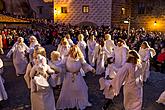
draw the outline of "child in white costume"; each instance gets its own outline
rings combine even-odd
[[[5,100],[9,99],[8,98],[6,91],[3,84],[4,82],[4,80],[1,75],[3,72],[3,63],[1,59],[0,60],[0,101]]]
[[[78,37],[78,44],[77,44],[83,54],[85,59],[86,59],[86,52],[85,52],[87,44],[86,43],[84,40],[84,35],[83,34],[79,34]]]
[[[83,55],[81,51],[77,45],[73,46],[72,46],[70,50],[69,55],[66,59],[64,63],[65,63],[66,69],[67,71],[65,76],[64,79],[62,87],[59,98],[58,97],[57,105],[57,109],[61,109],[63,110],[68,108],[72,108],[76,107],[78,109],[82,110],[86,108],[87,106],[91,106],[91,105],[88,100],[88,87],[85,82],[80,72],[80,69],[83,68],[86,72],[90,71],[95,72],[95,71],[91,66],[87,64],[83,57]]]
[[[55,105],[55,101],[52,87],[49,81],[50,77],[50,75],[54,73],[54,70],[51,69],[49,65],[47,65],[46,59],[47,58],[43,57],[46,56],[46,53],[44,48],[40,47],[40,48],[34,50],[33,57],[35,61],[35,63],[30,72],[31,83],[31,109],[34,110],[56,110]],[[43,56],[41,55],[45,55]]]
[[[24,44],[24,39],[21,37],[20,36],[17,40],[17,41],[10,50],[7,54],[7,56],[6,54],[7,58],[10,58],[13,53],[13,63],[16,71],[16,75],[19,76],[21,74],[25,74],[25,72],[28,62],[26,57],[25,56],[25,55],[27,51],[28,53],[29,49],[25,43]]]
[[[84,40],[84,35],[83,34],[79,34],[78,37],[78,44],[77,44],[84,56],[85,61],[86,59],[86,47],[87,45],[85,41]],[[82,76],[85,76],[85,73],[81,67],[80,73],[81,71]]]
[[[63,38],[61,41],[61,42],[58,46],[57,50],[60,54],[62,59],[67,56],[70,48],[70,46],[66,38]]]
[[[122,86],[123,86],[124,102],[124,106],[125,110],[141,110],[142,108],[143,90],[142,86],[143,84],[142,78],[141,69],[140,57],[136,51],[130,51],[128,57],[128,58],[125,64],[119,69],[115,78],[111,81],[111,85],[109,89],[109,92],[113,94],[110,95],[112,95],[109,99],[107,103],[104,105],[102,109],[105,110],[107,109],[110,104],[113,104],[112,100],[115,95],[116,97],[119,93]]]
[[[110,99],[108,98],[113,99],[112,95],[113,97],[112,93],[113,95],[113,93],[109,91],[111,84],[112,79],[114,79],[116,75],[117,70],[118,69],[114,67],[112,57],[107,59],[108,66],[106,68],[105,75],[106,76],[99,79],[100,86],[100,90],[104,90],[103,93],[104,94],[106,99]]]
[[[58,76],[56,80],[55,78],[55,81],[56,85],[61,86],[61,85],[63,82],[64,75],[65,71],[65,69],[64,65],[60,56],[60,53],[58,51],[55,51],[51,52],[51,61],[48,62],[50,63],[48,63],[51,68],[55,70],[55,71]]]
[[[96,66],[96,75],[100,75],[105,72],[105,66],[104,66],[106,58],[105,60],[105,56],[109,56],[110,54],[108,50],[106,48],[104,44],[105,43],[104,40],[101,39],[99,42],[99,44],[97,44],[94,51],[94,55],[92,61]]]
[[[93,35],[91,35],[89,39],[88,41],[87,39],[88,52],[88,57],[89,63],[91,66],[95,66],[94,65],[92,62],[92,61],[94,54],[94,50],[96,45],[95,36]]]
[[[148,43],[148,42],[144,41],[141,45],[139,52],[140,58],[141,56],[142,65],[143,69],[142,67],[143,80],[145,83],[150,75],[150,69],[149,71],[150,67],[150,57],[152,57],[156,55],[156,53],[154,49],[152,47],[151,49]]]

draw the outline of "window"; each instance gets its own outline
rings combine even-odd
[[[124,14],[125,16],[126,12],[125,8],[122,8],[121,10],[123,16]]]
[[[38,6],[39,15],[40,14],[44,13],[43,12],[43,6]]]
[[[67,7],[61,7],[61,13],[67,13]]]
[[[152,2],[148,2],[146,5],[146,14],[151,14],[153,10],[153,6],[154,6]]]
[[[82,8],[82,12],[85,13],[89,13],[89,6],[88,5],[84,5]]]
[[[138,3],[138,14],[145,14],[145,5],[142,1],[141,3]]]

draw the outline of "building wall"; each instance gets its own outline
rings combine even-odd
[[[111,26],[111,20],[112,0],[55,0],[54,3],[54,8],[56,11],[54,15],[55,22],[59,22],[68,23],[75,25],[80,23],[83,22],[91,22],[100,26],[103,25],[107,25]],[[83,13],[82,10],[83,5],[88,5],[89,7],[89,13]],[[61,7],[67,7],[67,13],[61,13]]]
[[[130,17],[128,16],[131,16],[131,0],[112,0],[112,27],[114,27],[127,28],[127,25],[129,24],[124,24],[124,20],[128,20],[126,19]],[[125,13],[123,12],[125,9]],[[122,10],[123,7],[124,10]]]
[[[165,8],[165,1],[163,0],[132,0],[132,6],[131,15],[133,19],[132,18],[131,25],[133,27],[139,28],[144,27],[146,30],[151,31],[161,31],[165,32],[165,10],[164,12]],[[142,8],[142,12],[144,11],[144,13],[140,13],[139,13]]]
[[[48,0],[44,2],[44,0],[29,0],[30,5],[34,12],[35,13],[33,13],[36,18],[45,18],[50,19],[48,18],[53,18],[53,2],[52,1],[48,2],[50,0]],[[43,13],[40,13],[40,9],[42,12]]]
[[[4,4],[4,10],[8,13],[9,13],[13,15],[19,15],[30,16],[32,11],[28,1],[26,0],[2,0]]]

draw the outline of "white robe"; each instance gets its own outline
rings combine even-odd
[[[29,90],[31,87],[31,80],[30,73],[32,68],[35,64],[34,61],[30,61],[32,62],[29,62],[26,69],[26,74],[25,72],[24,78],[28,88]]]
[[[112,53],[115,46],[114,41],[112,40],[106,40],[105,43],[105,45],[107,49],[110,53]]]
[[[140,58],[141,56],[142,65],[143,69],[142,67],[143,81],[145,81],[145,83],[150,75],[150,70],[149,72],[150,64],[150,57],[151,53],[150,55],[150,49],[148,48],[144,49],[140,48],[139,52]]]
[[[93,41],[88,40],[87,42],[88,50],[88,57],[89,63],[91,66],[95,66],[94,65],[92,62],[92,61],[94,54],[94,50],[96,45],[96,41],[95,40]]]
[[[88,100],[88,88],[80,72],[81,67],[85,72],[91,71],[93,68],[89,65],[88,65],[84,59],[74,59],[69,56],[65,61],[66,67],[67,72],[66,73],[60,94],[58,101],[57,99],[57,104],[56,108],[59,109],[73,108],[76,107],[77,109],[81,109],[81,110],[86,108],[87,106],[91,105]]]
[[[86,48],[87,45],[85,41],[78,41],[78,44],[77,44],[80,49],[81,50],[83,54],[85,59],[86,59],[86,50],[85,52]]]
[[[96,63],[96,74],[100,75],[101,74],[105,72],[105,66],[104,66],[106,58],[105,60],[105,56],[109,56],[109,54],[110,54],[106,48],[107,47],[101,47],[101,46],[97,44],[94,51],[94,55],[92,61],[95,65],[95,61]]]
[[[103,90],[103,94],[105,97],[105,98],[109,99],[113,99],[114,98],[114,94],[112,90],[110,88],[111,82],[113,78],[114,79],[116,76],[116,74],[118,70],[118,68],[116,68],[115,69],[114,64],[109,64],[106,69],[105,73],[105,77],[103,79],[103,77],[99,79],[100,89],[101,90]],[[108,78],[108,77],[112,79],[106,79]]]
[[[63,83],[64,75],[66,71],[65,69],[65,65],[63,63],[61,59],[60,59],[56,61],[49,61],[48,64],[52,69],[56,71],[56,74],[58,74],[58,76],[54,81],[56,82],[53,82],[57,85],[61,85]],[[53,76],[52,75],[52,77],[53,77]]]
[[[4,83],[3,85],[4,81],[4,80],[1,75],[3,72],[3,63],[1,59],[0,60],[0,101],[5,100],[9,99],[8,98],[7,93],[4,87]]]
[[[13,53],[13,62],[16,72],[17,75],[21,74],[25,74],[26,67],[28,63],[27,60],[27,58],[25,56],[25,52],[28,52],[29,50],[29,49],[25,43],[21,44],[19,44],[16,42],[10,50],[7,55],[8,58],[10,58],[10,57]]]
[[[67,56],[70,48],[70,45],[66,46],[62,46],[64,45],[59,44],[57,50],[60,54],[62,59]]]
[[[33,78],[35,75],[37,70],[37,66],[35,64],[31,70],[30,74],[31,80],[31,110],[56,110],[55,105],[55,100],[53,92],[53,90],[50,84],[48,85],[50,86],[43,89],[44,90],[39,90],[38,92],[37,87],[38,86]],[[47,71],[47,73],[51,73],[55,72],[50,68],[51,67],[47,65],[46,67]],[[49,79],[48,82],[49,83]]]
[[[74,44],[72,40],[73,39],[67,39],[68,42],[70,46],[73,46]]]
[[[137,66],[130,63],[125,63],[121,69],[119,69],[119,70],[116,77],[113,79],[111,83],[112,85],[111,89],[114,93],[114,95],[118,95],[123,84],[124,84],[123,90],[124,94],[124,106],[125,110],[141,110],[142,108],[143,89],[142,86],[143,82],[141,78],[142,77],[141,74],[141,66]]]
[[[120,47],[116,46],[114,49],[114,51],[111,55],[115,60],[114,64],[116,67],[117,68],[121,68],[125,63],[126,62],[128,49],[126,47],[122,46]]]
[[[33,59],[33,52],[36,45],[41,45],[37,42],[39,41],[34,41],[36,42],[32,42],[29,47],[29,53],[28,51],[29,55],[29,60],[32,61]]]

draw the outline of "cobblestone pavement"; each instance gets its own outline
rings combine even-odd
[[[23,76],[17,77],[16,78],[15,71],[12,64],[11,59],[6,59],[3,54],[3,57],[1,54],[0,58],[1,57],[4,63],[5,67],[5,71],[3,75],[3,76],[5,80],[5,86],[9,97],[7,101],[4,101],[0,103],[3,107],[3,109],[1,106],[0,110],[30,110],[30,100],[29,91],[26,86]],[[162,74],[158,72],[153,72],[152,70],[151,75],[151,76],[146,84],[144,84],[144,91],[143,106],[143,110],[165,110],[165,106],[161,104],[159,104],[155,102],[163,91],[165,90],[165,74]],[[93,106],[86,109],[87,110],[101,110],[101,108],[105,101],[104,97],[102,93],[103,92],[99,90],[98,78],[99,80],[100,76],[93,76],[93,74],[89,72],[85,78],[85,79],[89,88],[89,100],[92,104]],[[124,110],[123,108],[122,99],[123,101],[123,96],[121,93],[119,96],[114,99],[115,105],[109,108],[109,110]],[[47,46],[46,48],[48,53],[54,49],[55,48],[51,46]],[[60,91],[59,90],[55,90],[55,97],[56,101],[58,97]]]

